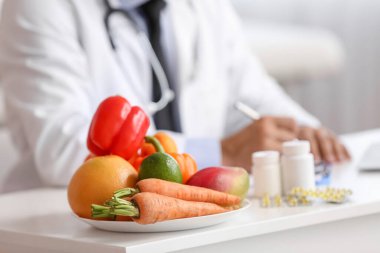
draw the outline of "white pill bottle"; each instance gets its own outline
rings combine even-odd
[[[310,151],[310,143],[307,141],[294,140],[289,142],[284,142],[282,146],[281,168],[283,191],[284,194],[288,194],[294,187],[301,187],[304,189],[315,189],[315,177],[314,158]]]
[[[281,195],[281,189],[282,191],[281,182],[280,155],[278,151],[260,151],[252,154],[253,169],[254,185],[254,197],[261,198],[266,195],[271,196]]]

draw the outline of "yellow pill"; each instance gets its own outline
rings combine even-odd
[[[308,195],[308,191],[304,189],[303,188],[299,195],[302,196],[307,196]]]
[[[270,198],[268,194],[266,194],[262,197],[261,202],[262,207],[269,207],[271,204]]]
[[[278,208],[279,207],[282,205],[282,199],[280,195],[276,195],[274,199],[275,204]]]
[[[288,203],[289,205],[293,207],[296,206],[297,206],[298,202],[296,199],[291,199]]]

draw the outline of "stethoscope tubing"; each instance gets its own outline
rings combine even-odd
[[[106,28],[110,43],[111,48],[117,53],[117,46],[113,38],[111,33],[110,22],[110,18],[112,14],[119,13],[125,16],[132,23],[135,30],[145,50],[148,54],[148,58],[153,71],[157,78],[160,88],[162,94],[160,99],[156,102],[150,101],[147,106],[149,113],[153,115],[167,106],[175,97],[174,91],[170,89],[169,83],[167,77],[159,60],[145,32],[141,28],[140,30],[138,26],[130,15],[127,10],[112,7],[108,0],[104,0],[107,10],[104,19],[105,28]]]

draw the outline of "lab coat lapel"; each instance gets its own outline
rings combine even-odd
[[[194,18],[195,14],[193,13],[191,1],[183,1],[173,0],[175,1],[168,0],[168,2],[172,11],[170,12],[171,18],[173,22],[173,31],[175,42],[177,49],[178,76],[178,80],[181,85],[189,83],[189,80],[193,77],[195,69],[194,63],[196,58],[195,49],[196,45],[197,24]]]
[[[183,131],[187,136],[192,137],[208,136],[212,137],[221,135],[224,111],[220,105],[224,97],[220,93],[215,87],[224,83],[219,78],[216,67],[221,63],[216,63],[212,54],[216,51],[213,47],[216,46],[214,42],[210,25],[205,14],[204,6],[196,1],[188,1],[172,0],[171,2],[173,11],[172,16],[178,55],[178,63],[179,83],[182,85],[181,90],[180,111],[183,116],[181,120]],[[203,122],[200,124],[193,122]]]

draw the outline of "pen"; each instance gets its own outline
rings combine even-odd
[[[237,101],[236,103],[235,101],[234,107],[245,115],[253,120],[259,120],[261,117],[259,113],[258,112],[247,105],[239,101]]]

